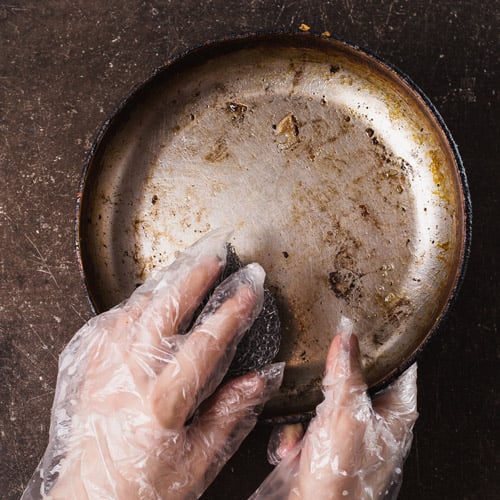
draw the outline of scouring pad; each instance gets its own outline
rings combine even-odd
[[[280,328],[280,322],[276,302],[272,294],[268,288],[264,288],[264,300],[261,312],[251,327],[245,334],[238,345],[234,358],[228,370],[226,378],[233,378],[251,371],[257,370],[273,362],[279,350],[281,337]],[[227,259],[225,268],[221,276],[215,286],[216,286],[232,274],[244,266],[231,244],[227,244]],[[207,303],[208,297],[202,305],[202,307]]]

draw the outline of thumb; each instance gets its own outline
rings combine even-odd
[[[267,453],[268,462],[272,465],[276,465],[296,447],[300,442],[304,435],[304,426],[300,423],[277,425],[272,430],[268,444]]]
[[[323,379],[323,390],[325,398],[323,402],[318,409],[318,413],[324,409],[333,409],[341,407],[352,407],[352,403],[356,403],[358,399],[365,399],[365,394],[367,387],[363,379],[359,346],[356,335],[352,332],[353,326],[351,321],[343,317],[338,328],[338,332],[331,344],[327,357],[325,375]]]

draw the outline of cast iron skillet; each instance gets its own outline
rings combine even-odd
[[[471,235],[471,208],[465,173],[456,146],[437,110],[409,78],[369,53],[344,42],[307,35],[254,35],[207,44],[171,62],[134,90],[118,106],[97,137],[85,168],[78,205],[78,253],[90,300],[97,313],[123,301],[153,268],[170,263],[177,253],[214,227],[233,226],[232,244],[243,261],[259,261],[267,271],[267,284],[277,299],[282,325],[282,346],[277,358],[287,362],[283,388],[264,410],[266,418],[288,421],[310,415],[321,398],[321,381],[327,349],[341,314],[353,319],[360,342],[365,378],[373,391],[385,385],[409,365],[441,323],[458,289],[465,270]]]

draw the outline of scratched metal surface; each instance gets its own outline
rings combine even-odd
[[[123,301],[152,270],[171,262],[179,252],[211,228],[225,226],[235,228],[231,243],[244,261],[257,260],[266,270],[267,283],[277,300],[281,322],[282,340],[278,359],[287,363],[280,393],[265,405],[264,415],[291,418],[313,411],[322,400],[321,381],[330,341],[342,314],[352,319],[360,345],[364,377],[369,387],[380,386],[409,364],[441,317],[459,276],[465,245],[465,201],[455,156],[435,118],[416,93],[384,65],[352,47],[308,34],[304,36],[261,37],[230,41],[194,52],[166,68],[137,92],[114,117],[90,163],[82,189],[79,234],[83,270],[96,310],[103,311]]]
[[[79,276],[73,247],[75,199],[84,160],[97,129],[121,97],[170,58],[213,38],[265,30],[295,30],[303,21],[316,32],[326,31],[372,50],[410,75],[437,105],[459,146],[468,174],[475,214],[474,239],[469,269],[461,293],[444,327],[420,358],[419,400],[421,416],[417,424],[415,443],[405,468],[405,478],[400,499],[497,499],[499,485],[496,464],[498,405],[497,385],[498,263],[497,221],[498,187],[498,5],[491,0],[480,5],[465,0],[432,2],[428,0],[400,1],[251,1],[228,9],[222,0],[204,3],[187,0],[170,2],[86,1],[74,6],[59,0],[0,3],[0,245],[0,374],[0,482],[3,499],[18,498],[46,444],[50,408],[57,367],[57,355],[82,322],[92,315]],[[265,441],[269,429],[256,430],[204,497],[209,498],[246,498],[270,469],[265,462]]]

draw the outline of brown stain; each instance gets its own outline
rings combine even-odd
[[[293,75],[292,80],[292,88],[290,92],[291,94],[294,93],[295,89],[300,83],[301,80],[304,75],[304,70],[301,68],[297,68],[293,62],[291,62],[289,66],[289,70],[292,75]]]
[[[431,150],[426,153],[430,161],[429,166],[432,176],[433,182],[437,188],[431,192],[442,200],[446,202],[451,202],[450,197],[447,192],[445,187],[446,179],[441,169],[441,164],[443,163],[442,156],[438,150]]]
[[[385,344],[390,339],[394,332],[394,329],[401,325],[405,320],[412,315],[414,310],[411,300],[405,296],[398,296],[394,293],[390,293],[385,296],[379,295],[377,297],[383,313],[386,323],[374,333],[372,339],[374,344],[380,346]]]
[[[373,213],[372,209],[370,208],[365,204],[361,204],[357,207],[361,210],[361,216],[366,220],[372,224],[378,229],[380,230],[382,226],[379,220]]]
[[[296,88],[299,84],[304,74],[304,71],[301,69],[297,69],[299,70],[295,70],[292,82],[292,86]]]
[[[386,311],[388,321],[392,324],[399,324],[407,317],[411,314],[412,310],[411,306],[412,302],[406,297],[398,297],[394,302],[390,304]]]
[[[375,188],[380,191],[383,184],[388,184],[395,193],[400,195],[407,190],[411,193],[411,179],[413,175],[413,166],[399,156],[396,156],[388,150],[384,143],[375,135],[375,131],[368,127],[365,131],[369,139],[372,143],[376,154],[379,160],[378,182]]]
[[[208,154],[204,157],[207,162],[211,163],[215,163],[220,162],[228,158],[229,156],[228,148],[226,140],[224,138],[220,137],[214,144]]]
[[[358,251],[362,246],[361,242],[352,237],[347,230],[340,227],[340,224],[337,223],[336,231],[326,231],[325,239],[330,240],[334,235],[337,241],[343,241],[333,259],[334,269],[328,273],[328,279],[329,287],[333,292],[337,298],[342,299],[348,304],[355,300],[359,301],[362,296],[362,287],[360,281],[364,276],[357,268],[356,263],[358,260],[357,255]]]
[[[389,117],[391,121],[404,120],[406,119],[406,113],[404,104],[401,100],[397,101],[393,99],[388,98],[386,102],[390,102],[392,104],[389,110]]]
[[[328,274],[328,279],[330,288],[334,293],[337,298],[347,300],[345,301],[349,302],[351,296],[356,289],[357,283],[359,276],[353,272],[347,269],[342,269],[337,271],[333,271]]]
[[[353,250],[353,246],[346,243],[344,243],[337,252],[334,258],[334,264],[337,269],[351,269],[354,267],[356,260],[353,255]],[[354,250],[361,246],[355,243],[354,246]]]
[[[444,251],[448,251],[450,247],[450,242],[448,241],[444,242],[440,242],[436,243],[436,246],[442,250]]]
[[[240,124],[244,122],[245,117],[248,110],[248,106],[244,104],[233,101],[230,101],[226,103],[225,111],[230,115],[231,121],[235,124]]]
[[[441,164],[439,152],[435,150],[430,150],[427,154],[430,160],[429,168],[430,168],[432,174],[433,182],[439,187],[443,186],[445,179],[443,173],[441,172],[440,165]]]

